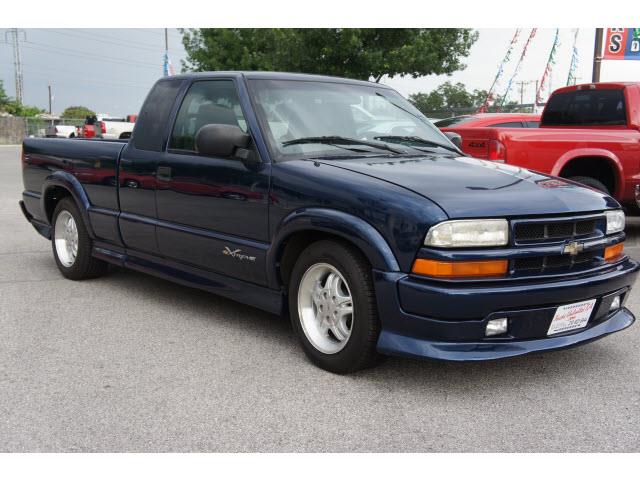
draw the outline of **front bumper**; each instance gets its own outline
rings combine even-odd
[[[377,347],[381,353],[408,356],[460,361],[496,359],[535,352],[565,348],[588,342],[630,326],[636,319],[626,307],[609,314],[609,306],[614,295],[621,295],[624,304],[640,267],[638,263],[627,258],[620,263],[587,275],[538,282],[534,280],[511,282],[450,283],[424,280],[402,273],[373,271],[382,328]],[[545,335],[558,306],[594,298],[598,299],[588,324],[582,329],[551,336]],[[491,318],[509,317],[509,330],[506,335],[497,337],[484,337],[486,325]]]

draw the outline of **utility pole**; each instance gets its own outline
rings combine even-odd
[[[536,83],[537,85],[537,81],[530,80],[528,81],[523,81],[525,80],[517,82],[519,84],[520,98],[520,105],[524,104],[524,95],[525,87],[531,84]],[[536,90],[537,92],[537,87]]]
[[[592,76],[592,83],[600,82],[600,76],[602,56],[603,32],[603,28],[596,28],[595,42],[594,49],[593,63]]]
[[[165,39],[165,51],[168,51],[168,29],[166,28],[164,29]]]
[[[19,42],[21,34],[23,40],[26,40],[26,34],[24,31],[17,28],[10,28],[5,33],[5,41],[8,41],[8,37],[11,37],[10,43],[12,44],[13,48],[15,79],[15,98],[21,105],[23,101],[23,78],[21,61],[20,46]]]
[[[52,92],[51,85],[48,85],[48,96],[49,110],[49,114],[52,115]]]

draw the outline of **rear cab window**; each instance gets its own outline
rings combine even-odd
[[[445,128],[453,126],[461,125],[468,122],[476,119],[476,116],[466,115],[461,116],[453,117],[441,120],[434,122],[434,125],[440,128]]]
[[[522,128],[523,126],[522,122],[518,121],[516,122],[506,122],[495,124],[490,125],[491,128]]]
[[[142,108],[132,134],[132,144],[136,149],[160,152],[164,149],[165,133],[170,114],[179,92],[182,85],[182,80],[160,80],[156,84],[147,97]]]
[[[624,89],[594,89],[592,90],[579,90],[559,93],[552,95],[544,111],[541,121],[541,126],[602,126],[627,125]]]

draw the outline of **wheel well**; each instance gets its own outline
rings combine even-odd
[[[562,169],[559,176],[566,178],[577,176],[584,176],[596,179],[603,183],[612,193],[616,190],[616,174],[613,166],[608,159],[601,157],[580,157],[570,160]]]
[[[340,236],[325,232],[314,230],[304,230],[292,234],[286,238],[280,248],[280,253],[278,257],[278,261],[279,267],[278,272],[279,280],[283,286],[287,286],[295,264],[302,251],[310,245],[320,240],[334,240],[352,247],[362,254],[363,257],[368,261],[367,257],[358,246]]]
[[[131,132],[124,132],[120,134],[119,139],[127,139],[131,138]]]
[[[44,201],[46,217],[51,224],[53,213],[59,201],[63,198],[72,196],[70,192],[66,189],[62,187],[56,186],[47,190]]]

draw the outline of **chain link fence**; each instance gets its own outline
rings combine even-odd
[[[26,129],[25,136],[30,137],[43,137],[47,135],[47,128],[53,126],[82,126],[84,123],[84,119],[69,119],[51,120],[31,117],[26,119]]]
[[[431,119],[443,119],[463,115],[467,115],[476,113],[478,108],[476,107],[471,107],[467,108],[452,108],[430,111],[421,111],[424,115]],[[488,113],[534,113],[535,104],[524,104],[504,105],[500,107],[492,106],[488,108]]]

